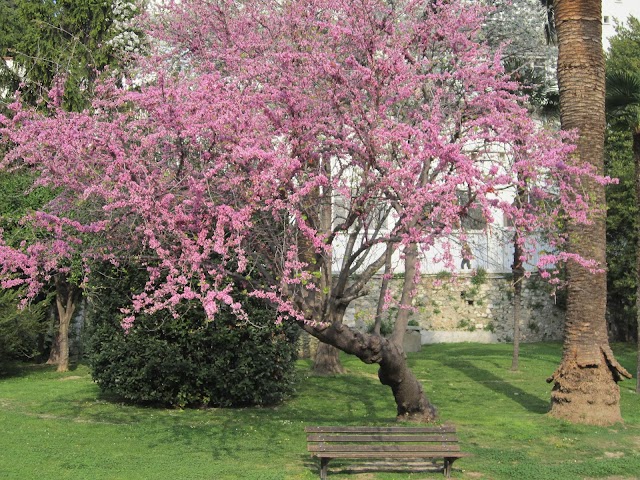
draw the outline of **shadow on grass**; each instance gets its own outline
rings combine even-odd
[[[443,462],[400,459],[392,460],[341,459],[334,459],[329,462],[328,467],[329,478],[332,474],[351,475],[357,474],[388,473],[398,474],[405,476],[411,474],[430,474],[443,473]],[[319,474],[320,469],[319,460],[307,457],[303,461],[305,467],[306,467],[315,474]],[[457,469],[453,467],[454,472]]]
[[[502,378],[485,369],[481,368],[466,360],[457,360],[446,363],[446,366],[457,370],[469,378],[485,387],[518,403],[527,410],[532,413],[543,414],[547,413],[549,408],[549,402],[543,400],[508,382]]]
[[[55,372],[57,366],[53,365],[48,365],[44,363],[32,363],[8,361],[4,363],[0,363],[0,380],[5,379],[26,377],[34,373],[46,373]],[[74,366],[70,366],[70,371],[76,367]]]

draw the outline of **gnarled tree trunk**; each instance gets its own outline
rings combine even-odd
[[[405,250],[405,273],[400,305],[391,337],[385,338],[376,333],[364,333],[347,326],[342,323],[347,303],[341,303],[339,298],[334,299],[330,304],[327,317],[322,325],[301,324],[302,328],[323,342],[345,352],[356,356],[366,363],[379,365],[378,376],[382,384],[390,387],[396,403],[398,420],[407,420],[421,422],[433,422],[437,415],[435,407],[429,402],[420,383],[408,366],[402,345],[407,326],[412,293],[415,289],[415,284],[418,252],[417,245],[411,243]],[[387,256],[382,256],[380,262],[385,263]]]
[[[343,324],[337,318],[332,323],[323,328],[303,325],[304,329],[325,343],[332,345],[347,353],[355,355],[364,362],[370,364],[377,363],[379,367],[378,375],[381,383],[390,387],[393,393],[397,408],[397,420],[408,420],[422,422],[433,422],[437,416],[435,407],[430,403],[424,392],[421,384],[407,365],[405,354],[401,346],[389,339],[373,334],[362,333]]]
[[[610,424],[621,421],[618,380],[630,375],[615,359],[608,343],[605,315],[606,303],[606,272],[595,274],[571,260],[566,267],[569,282],[563,356],[560,366],[548,380],[554,384],[551,396],[551,415],[574,422],[593,424]],[[602,45],[601,0],[554,0],[554,7],[559,50],[558,61],[558,78],[562,128],[568,130],[577,129],[580,135],[577,152],[582,162],[593,165],[599,174],[603,172],[604,133],[605,127],[605,75]],[[606,267],[605,250],[605,194],[603,185],[590,181],[583,190],[590,193],[591,201],[602,210],[594,216],[592,225],[569,225],[570,251],[599,262],[602,267]]]

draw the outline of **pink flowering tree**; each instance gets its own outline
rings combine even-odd
[[[457,242],[465,239],[460,225],[471,209],[482,211],[490,226],[495,215],[505,214],[517,230],[523,258],[531,254],[540,240],[557,253],[541,259],[550,266],[562,260],[563,237],[558,231],[559,219],[589,222],[589,207],[573,177],[590,174],[572,163],[570,144],[531,120],[514,84],[504,75],[500,58],[478,41],[483,11],[465,1],[305,0],[282,2],[181,0],[167,3],[150,18],[148,33],[157,47],[156,53],[142,60],[124,90],[107,83],[99,86],[92,110],[74,114],[53,108],[49,116],[40,116],[15,104],[15,116],[4,119],[3,134],[15,145],[4,161],[5,167],[26,166],[39,172],[39,183],[57,188],[68,200],[50,204],[45,219],[53,225],[64,225],[64,234],[2,252],[5,286],[17,281],[30,283],[36,292],[43,267],[33,264],[33,251],[83,250],[115,261],[132,248],[140,262],[147,262],[148,283],[122,317],[126,329],[139,313],[174,308],[184,300],[199,300],[213,322],[221,307],[235,312],[239,321],[249,320],[235,291],[272,302],[284,318],[292,320],[321,341],[379,366],[379,380],[393,390],[399,417],[431,421],[437,413],[406,363],[402,343],[420,274],[427,261],[452,265]],[[379,280],[384,281],[394,274],[392,258],[401,258],[404,274],[399,300],[382,290],[379,310],[397,306],[394,333],[388,338],[359,331],[342,322],[347,307]],[[46,272],[65,266],[52,254]],[[81,205],[92,205],[91,216],[76,214]],[[513,202],[517,191],[525,192],[530,202]]]

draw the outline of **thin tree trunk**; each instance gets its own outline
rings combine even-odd
[[[373,334],[380,335],[381,330],[382,318],[384,311],[384,306],[389,284],[389,275],[391,271],[391,263],[393,250],[390,244],[387,248],[385,260],[385,268],[381,284],[377,307],[376,313],[374,321]]]
[[[518,371],[519,367],[519,350],[521,333],[520,332],[520,309],[522,286],[524,275],[524,270],[520,257],[522,253],[516,234],[514,242],[514,262],[512,270],[513,276],[514,297],[513,295],[514,306],[513,312],[514,318],[514,327],[513,350],[511,370],[514,371]]]
[[[308,219],[320,232],[328,233],[331,229],[332,216],[331,203],[331,191],[328,186],[322,190],[318,187],[311,192],[308,210]],[[302,237],[298,244],[300,251],[300,259],[309,265],[309,269],[319,276],[320,280],[319,291],[329,289],[331,281],[331,258],[324,258],[326,263],[318,262],[314,247],[308,239]],[[340,361],[339,352],[335,347],[325,344],[321,341],[317,347],[312,368],[313,373],[319,375],[336,375],[346,373]],[[305,295],[305,303],[308,307],[308,311],[312,312],[313,321],[321,321],[321,316],[318,295],[313,291],[307,291]],[[330,175],[330,163],[326,162],[318,166],[326,175]]]
[[[573,261],[567,263],[568,292],[563,354],[561,364],[548,381],[554,383],[551,396],[551,415],[573,422],[607,425],[621,421],[619,380],[630,375],[615,359],[609,345],[605,318],[606,302],[606,273],[595,274]],[[605,120],[604,116],[605,92],[604,58],[602,49],[601,0],[554,0],[554,6],[559,49],[558,60],[558,78],[562,128],[568,130],[577,129],[580,134],[577,151],[581,161],[594,166],[599,174],[603,173]],[[568,226],[571,252],[598,261],[602,268],[606,267],[605,248],[605,218],[606,212],[604,186],[590,180],[582,190],[589,193],[591,202],[602,209],[588,226],[572,224]]]
[[[57,307],[56,310],[51,309],[50,314],[52,318],[53,327],[53,336],[48,359],[46,363],[48,365],[58,365],[60,357],[60,336],[59,319],[55,312],[57,311]]]
[[[76,307],[78,292],[76,287],[68,283],[62,275],[56,276],[56,303],[58,312],[59,322],[58,338],[59,352],[57,367],[57,372],[65,372],[69,370],[69,332],[71,323]]]
[[[391,339],[395,344],[401,348],[407,329],[410,311],[409,308],[412,304],[412,299],[416,286],[415,278],[417,274],[418,250],[416,243],[412,243],[405,248],[404,254],[405,258],[404,260],[405,266],[403,288],[401,293],[400,306],[397,314]]]
[[[514,330],[513,349],[511,371],[519,371],[519,358],[520,336],[520,303],[521,297],[520,292],[520,288],[514,284]]]

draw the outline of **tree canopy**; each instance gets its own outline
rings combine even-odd
[[[16,146],[4,159],[3,167],[28,166],[40,172],[38,183],[59,189],[59,199],[27,219],[49,232],[47,239],[0,251],[5,286],[27,283],[33,296],[46,276],[66,268],[76,251],[117,263],[120,255],[133,255],[148,266],[148,284],[122,316],[126,329],[140,312],[173,311],[182,301],[198,301],[212,320],[222,308],[232,310],[239,319],[247,319],[241,302],[232,293],[239,286],[247,296],[272,301],[282,317],[289,317],[321,340],[380,367],[380,380],[393,389],[400,416],[420,415],[429,421],[435,413],[407,367],[401,345],[418,277],[426,261],[450,265],[466,234],[462,222],[473,208],[490,221],[502,215],[518,230],[524,258],[533,254],[542,237],[551,254],[540,256],[539,266],[550,268],[569,256],[594,269],[595,262],[563,252],[565,238],[558,228],[559,218],[589,223],[590,207],[577,179],[581,174],[601,183],[607,182],[573,161],[569,135],[547,131],[530,117],[516,83],[506,75],[500,57],[479,39],[486,9],[464,1],[304,0],[284,3],[187,0],[169,3],[151,19],[148,31],[157,51],[141,59],[129,77],[137,88],[119,88],[116,81],[97,84],[92,108],[73,113],[60,108],[64,90],[50,91],[51,108],[45,116],[16,104],[13,118],[2,118],[2,134]],[[362,295],[380,271],[392,276],[394,265],[402,266],[404,281],[400,299],[380,296],[385,307],[398,306],[395,329],[390,339],[357,331],[342,323],[344,312],[352,300]],[[512,202],[519,188],[530,201]]]

